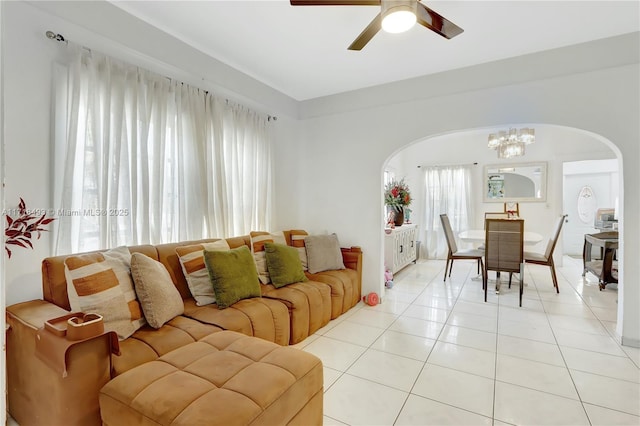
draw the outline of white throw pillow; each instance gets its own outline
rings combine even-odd
[[[224,251],[231,250],[226,240],[222,239],[211,243],[207,243],[177,247],[176,252],[179,258],[182,269],[191,293],[195,300],[197,306],[202,306],[215,303],[216,301],[214,290],[208,272],[204,259],[204,250],[213,251]]]

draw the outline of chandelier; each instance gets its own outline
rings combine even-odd
[[[498,158],[505,159],[518,156],[523,156],[525,153],[525,146],[535,142],[535,133],[534,129],[528,128],[523,128],[518,130],[514,128],[510,128],[509,131],[498,131],[500,132],[490,134],[488,138],[488,148],[496,150],[498,154]]]

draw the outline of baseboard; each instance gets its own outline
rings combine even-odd
[[[620,340],[621,340],[621,344],[624,346],[632,347],[636,348],[640,348],[640,339],[635,339],[622,337]]]

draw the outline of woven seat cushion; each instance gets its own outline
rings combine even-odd
[[[525,251],[523,255],[525,260],[533,261],[546,262],[547,260],[543,253],[529,252]]]
[[[484,249],[480,250],[481,249],[461,249],[463,250],[458,250],[452,255],[455,257],[469,256],[470,257],[483,257],[485,253]]]
[[[230,331],[223,331],[168,353],[157,360],[141,365],[113,379],[101,389],[99,398],[102,419],[104,425],[212,425],[285,424],[303,421],[307,424],[322,424],[322,406],[323,370],[321,361],[315,356],[297,349],[285,347]],[[300,419],[300,412],[306,412],[304,419]]]

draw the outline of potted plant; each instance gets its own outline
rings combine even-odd
[[[394,213],[394,224],[397,226],[401,226],[404,222],[404,214],[405,208],[411,204],[412,200],[409,188],[404,179],[397,180],[393,179],[385,185],[385,192],[384,196],[385,204],[388,208],[388,209]]]
[[[12,252],[9,246],[14,246],[33,249],[33,244],[31,240],[35,235],[38,240],[43,232],[49,231],[44,227],[56,219],[46,216],[46,212],[39,217],[40,210],[37,214],[27,209],[24,201],[21,197],[18,209],[18,216],[13,218],[7,213],[6,218],[7,223],[5,229],[5,249],[9,258],[11,258]]]

